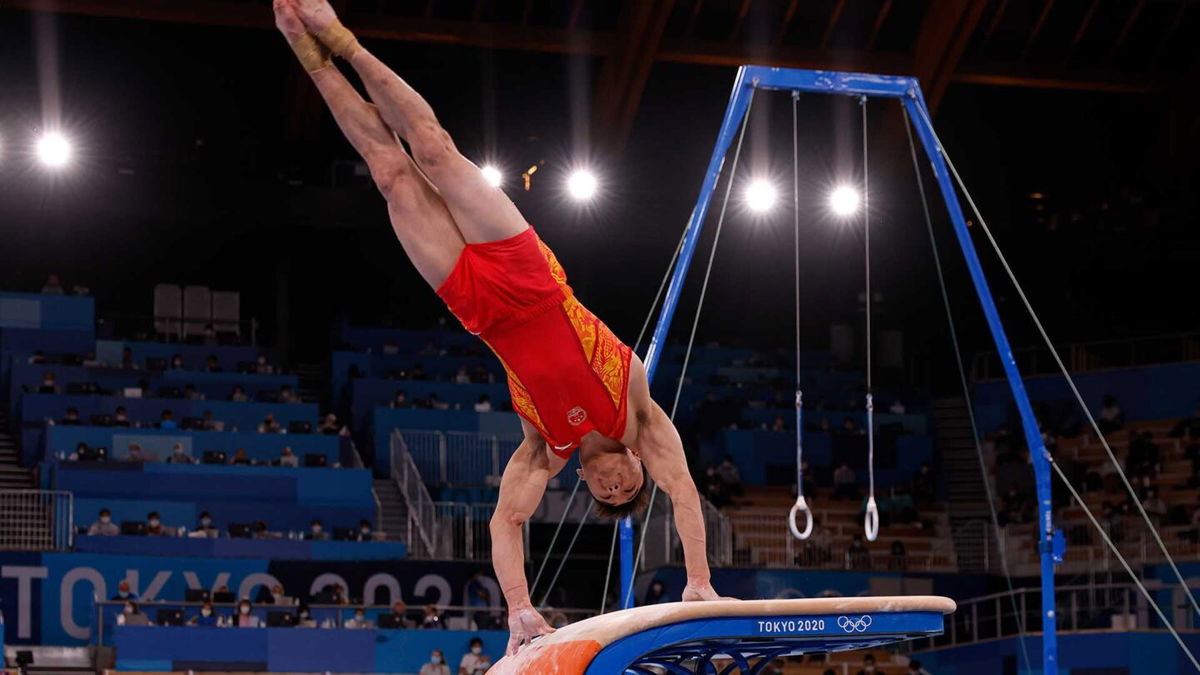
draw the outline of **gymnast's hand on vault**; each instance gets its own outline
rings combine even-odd
[[[682,594],[682,600],[685,602],[704,601],[727,600],[735,600],[735,598],[719,596],[709,582],[691,582],[689,581]]]
[[[506,651],[506,655],[514,655],[521,646],[528,644],[536,637],[555,632],[555,631],[535,609],[530,606],[511,608],[508,616],[510,637]]]

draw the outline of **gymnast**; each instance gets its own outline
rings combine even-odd
[[[498,505],[490,524],[494,569],[508,604],[511,654],[534,638],[554,631],[532,605],[524,572],[522,526],[539,504],[548,483],[578,450],[582,467],[578,472],[595,501],[595,511],[603,518],[618,519],[642,510],[648,501],[647,474],[672,500],[676,527],[683,545],[688,580],[682,600],[716,600],[706,556],[705,533],[698,492],[690,476],[679,435],[665,412],[651,399],[644,364],[604,324],[577,300],[558,261],[502,191],[489,185],[477,166],[460,154],[426,100],[362,46],[340,22],[327,0],[274,0],[276,24],[315,83],[344,134],[364,160],[386,202],[394,232],[416,269],[468,330],[486,342],[506,368],[513,406],[521,417],[524,439],[503,472]],[[372,103],[365,101],[331,61],[331,54],[343,59],[360,75]],[[398,140],[408,142],[411,157]]]

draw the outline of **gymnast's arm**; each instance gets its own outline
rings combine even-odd
[[[682,599],[686,601],[721,599],[712,587],[707,555],[705,527],[699,494],[689,471],[681,440],[675,427],[661,407],[647,396],[645,403],[638,411],[638,424],[637,447],[648,472],[659,488],[669,496],[672,502],[675,525],[683,546],[688,581]]]
[[[550,458],[544,440],[523,422],[526,429],[525,439],[509,461],[502,476],[497,507],[490,522],[493,567],[508,605],[510,634],[508,653],[515,653],[517,647],[533,638],[554,631],[533,608],[525,576],[522,526],[531,516],[543,497],[548,480],[565,466],[565,461],[558,457]]]

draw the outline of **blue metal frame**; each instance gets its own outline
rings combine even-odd
[[[1051,501],[1051,470],[1046,450],[1008,340],[968,230],[962,209],[918,82],[916,78],[854,73],[784,69],[756,66],[742,66],[738,71],[733,90],[703,182],[698,200],[687,225],[685,240],[672,276],[645,360],[648,379],[653,380],[680,297],[723,166],[728,149],[742,123],[755,89],[777,90],[898,99],[905,108],[929,159],[1009,384],[1015,399],[1034,466],[1039,513],[1042,589],[1043,673],[1057,673],[1056,621],[1054,607],[1054,565],[1061,560],[1061,537],[1053,528]],[[625,589],[632,581],[632,551],[622,547],[622,569],[630,568],[629,576],[622,579],[623,608],[632,605],[632,597]],[[628,530],[631,539],[632,524],[628,517],[621,525],[623,531]]]
[[[873,648],[899,641],[933,637],[943,633],[944,617],[940,612],[908,611],[843,615],[753,616],[696,619],[661,626],[631,634],[604,647],[593,659],[585,673],[589,675],[649,675],[655,667],[673,675],[700,673],[756,675],[776,658],[802,653],[844,651]],[[732,663],[719,671],[712,662],[716,658],[732,659]]]

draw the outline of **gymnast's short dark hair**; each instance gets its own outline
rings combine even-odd
[[[643,480],[640,488],[628,501],[617,505],[610,504],[594,499],[594,516],[601,521],[614,522],[643,511],[647,508],[650,498],[650,479],[643,465]]]

